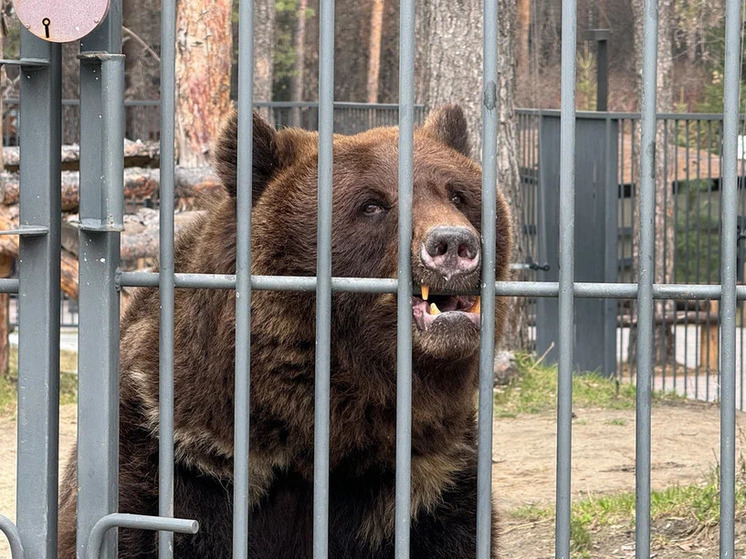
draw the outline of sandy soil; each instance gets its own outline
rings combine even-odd
[[[554,502],[556,431],[554,416],[548,414],[496,419],[494,429],[494,488],[503,518],[501,545],[504,557],[518,559],[553,557],[553,525],[551,521],[528,522],[510,519],[510,511],[517,507],[529,505],[552,507]],[[623,491],[634,491],[635,417],[633,410],[577,409],[573,425],[573,498]],[[719,409],[711,404],[678,404],[657,406],[653,409],[652,484],[656,489],[678,484],[683,485],[703,481],[715,465],[719,454]],[[656,558],[716,557],[717,543],[710,534],[702,535],[690,519],[674,519],[652,528]],[[15,497],[16,421],[9,417],[0,417],[0,514],[15,518]],[[593,557],[634,558],[634,535],[626,524],[609,528],[594,537]],[[75,405],[62,406],[60,417],[60,454],[65,460],[75,439],[76,421]],[[0,558],[10,556],[4,538],[0,545]],[[738,422],[746,426],[746,417],[739,413]]]

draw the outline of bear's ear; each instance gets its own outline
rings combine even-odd
[[[470,156],[470,146],[468,136],[466,119],[460,106],[453,104],[436,108],[429,114],[422,128],[423,132],[432,138],[452,148],[468,157]]]
[[[254,111],[253,116],[253,159],[252,182],[252,203],[256,203],[272,177],[279,167],[279,160],[276,142],[276,130]],[[221,130],[218,141],[213,150],[213,161],[216,171],[231,198],[236,196],[237,182],[237,161],[238,157],[237,144],[237,112],[233,110]]]

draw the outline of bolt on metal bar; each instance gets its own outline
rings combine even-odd
[[[398,159],[398,278],[397,301],[397,392],[396,417],[395,514],[395,558],[408,559],[410,551],[411,482],[412,390],[412,290],[411,261],[413,182],[414,135],[415,7],[414,0],[403,0],[400,4],[399,118]]]
[[[38,39],[22,27],[21,32],[21,58],[30,57],[46,60],[48,65],[20,68],[22,105],[20,122],[21,153],[25,163],[20,166],[20,226],[47,227],[47,234],[39,236],[21,236],[19,242],[19,375],[18,384],[17,527],[27,555],[36,559],[51,559],[56,556],[57,535],[59,362],[61,168],[59,155],[61,147],[61,46]]]
[[[555,554],[558,559],[570,559],[571,470],[572,416],[572,391],[574,328],[574,301],[573,284],[574,280],[575,156],[575,100],[577,1],[573,0],[562,0],[561,95],[560,152],[559,279],[559,339],[557,421],[557,453],[556,526]]]
[[[194,534],[198,532],[199,526],[198,521],[173,518],[166,518],[136,514],[113,513],[103,517],[98,520],[91,531],[87,549],[86,559],[97,559],[101,557],[100,553],[104,538],[109,531],[114,528],[128,528],[142,530],[154,530]]]
[[[735,375],[736,291],[736,259],[737,241],[735,233],[737,226],[736,212],[738,195],[737,188],[737,149],[741,59],[740,54],[741,0],[727,0],[726,5],[726,42],[724,84],[723,147],[723,181],[721,211],[721,275],[722,295],[720,309],[721,337],[720,342],[721,400],[720,483],[720,559],[731,559],[735,557],[734,545],[735,537],[735,402],[736,384]]]
[[[0,531],[7,537],[11,552],[11,559],[24,559],[24,551],[21,539],[17,527],[6,517],[0,514]]]
[[[321,0],[319,24],[319,84],[318,187],[317,258],[316,311],[315,401],[314,454],[313,559],[327,559],[328,547],[330,412],[331,325],[332,227],[334,91],[334,0]]]
[[[497,0],[483,0],[483,92],[482,115],[482,199],[481,232],[482,237],[481,316],[479,367],[478,474],[477,513],[477,559],[488,559],[492,558],[492,425],[494,398],[493,387],[494,377],[496,225],[498,101],[497,97],[498,7]]]
[[[173,375],[174,361],[174,161],[175,103],[175,29],[176,25],[175,0],[161,0],[161,110],[160,167],[159,280],[160,311],[159,346],[159,517],[173,517],[174,505],[174,383]],[[173,532],[161,531],[158,536],[159,559],[173,559]]]
[[[251,275],[251,224],[253,145],[253,42],[254,0],[240,0],[239,5],[239,89],[238,96],[237,179],[236,214],[243,217],[237,221],[236,242],[236,288],[234,431],[233,545],[233,559],[244,559],[248,557],[249,505],[250,363]]]
[[[650,551],[650,485],[651,451],[651,380],[653,361],[653,339],[654,317],[653,288],[655,264],[654,259],[654,225],[656,174],[655,166],[656,144],[656,84],[658,29],[658,11],[657,0],[645,0],[644,8],[642,88],[641,156],[639,206],[640,230],[638,272],[638,343],[636,409],[636,483],[635,552],[637,559],[648,558]]]
[[[118,508],[119,358],[119,293],[115,282],[119,264],[120,232],[123,216],[124,65],[124,55],[117,54],[121,49],[121,35],[111,31],[121,29],[121,0],[112,4],[106,20],[96,32],[81,42],[80,89],[81,102],[80,195],[79,259],[78,414],[79,427],[77,453],[77,542],[78,558],[91,553],[86,546],[95,523]],[[113,559],[117,556],[117,534],[111,534],[103,547],[96,547],[96,556]]]

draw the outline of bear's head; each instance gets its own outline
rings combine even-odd
[[[447,106],[433,111],[414,135],[412,224],[413,344],[414,359],[458,361],[476,356],[479,345],[480,316],[479,293],[482,261],[481,230],[482,169],[470,157],[466,121],[459,106]],[[316,273],[318,134],[295,129],[275,130],[255,113],[253,121],[253,206],[252,269],[254,274],[312,276]],[[398,206],[398,128],[377,128],[352,136],[334,135],[332,272],[335,277],[397,278]],[[395,359],[396,319],[396,294],[335,293],[333,301],[333,339],[355,349],[357,363]],[[236,197],[236,120],[234,114],[224,131],[215,153],[216,168],[230,196]],[[288,328],[297,328],[304,320],[310,329],[314,327],[314,293],[295,294],[273,299],[273,313],[284,316]],[[506,279],[511,248],[511,230],[509,209],[498,191],[496,278]],[[505,302],[497,301],[497,336],[501,330]],[[278,310],[279,300],[284,301],[285,311]]]

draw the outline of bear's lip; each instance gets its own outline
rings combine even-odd
[[[476,296],[450,295],[431,295],[428,290],[423,290],[424,299],[413,295],[412,300],[413,320],[420,331],[427,331],[433,323],[445,321],[449,322],[455,319],[468,318],[478,329],[480,325],[480,298]]]

